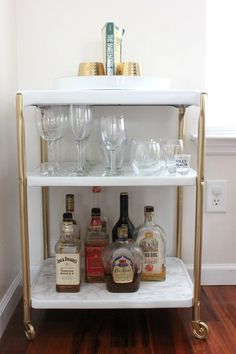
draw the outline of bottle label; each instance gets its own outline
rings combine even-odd
[[[86,268],[86,272],[87,276],[103,276],[104,274],[104,269],[101,257],[101,254],[104,248],[105,247],[93,246],[85,246],[85,256]]]
[[[149,275],[154,275],[158,274],[162,272],[162,267],[164,263],[164,249],[162,243],[158,241],[153,233],[154,232],[149,231],[144,233],[144,237],[140,242],[139,244],[143,251],[144,256],[143,259],[142,274]]]
[[[56,254],[56,284],[59,285],[76,285],[80,284],[80,255],[78,254],[73,254],[65,253],[67,254],[59,253],[61,254]]]
[[[127,257],[123,256],[119,256],[115,258],[112,265],[112,273],[113,281],[116,283],[129,283],[133,282],[134,274],[134,269],[133,262]]]

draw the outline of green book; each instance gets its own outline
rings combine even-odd
[[[111,22],[107,22],[102,29],[103,38],[104,58],[106,75],[115,75],[116,73],[117,64],[122,62],[122,40],[124,32],[124,29],[120,29],[115,23]]]

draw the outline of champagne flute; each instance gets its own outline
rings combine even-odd
[[[36,117],[36,124],[39,134],[47,143],[48,158],[48,162],[42,164],[42,174],[47,176],[51,176],[59,174],[60,170],[60,166],[59,164],[60,160],[59,151],[60,146],[59,145],[61,140],[65,133],[67,125],[68,119],[68,106],[43,106],[38,109]]]
[[[86,105],[72,105],[70,108],[70,123],[71,127],[75,140],[77,151],[77,165],[75,169],[71,175],[74,176],[79,176],[84,175],[85,171],[85,160],[84,155],[85,157],[86,142],[90,135],[92,130],[92,112],[90,107]]]
[[[122,116],[110,115],[111,116],[106,116],[101,118],[100,128],[101,130],[101,135],[102,141],[105,147],[110,153],[110,168],[109,175],[113,176],[117,174],[116,169],[116,150],[123,144],[126,139],[125,127],[124,122],[124,117]]]

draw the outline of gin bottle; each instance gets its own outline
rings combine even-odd
[[[144,223],[139,227],[138,232],[136,243],[142,248],[144,254],[142,267],[141,280],[149,280],[164,281],[166,277],[166,236],[164,230],[160,226],[155,224],[154,219],[154,206],[145,206],[144,211]]]

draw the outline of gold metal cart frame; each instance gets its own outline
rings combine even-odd
[[[23,292],[23,304],[25,332],[27,339],[32,340],[35,338],[35,331],[31,319],[31,297],[30,274],[29,251],[28,224],[27,197],[26,155],[25,150],[25,131],[23,111],[23,97],[20,92],[16,97],[17,138],[18,150],[19,186],[20,214],[21,246],[22,256]],[[204,167],[205,145],[205,122],[206,100],[206,94],[202,93],[200,97],[200,111],[198,123],[198,140],[196,194],[195,227],[194,267],[193,311],[193,333],[196,338],[201,339],[205,339],[208,333],[208,326],[200,318],[200,301],[201,279],[202,234],[203,228],[203,203],[204,181]],[[182,244],[182,230],[183,208],[183,187],[177,187],[177,240],[176,253],[177,257],[181,258]],[[44,247],[44,257],[47,258],[49,253],[48,228],[48,187],[42,187],[43,213]],[[179,138],[184,139],[184,123],[185,107],[179,107]],[[46,152],[45,145],[41,140],[41,162],[46,161]]]

